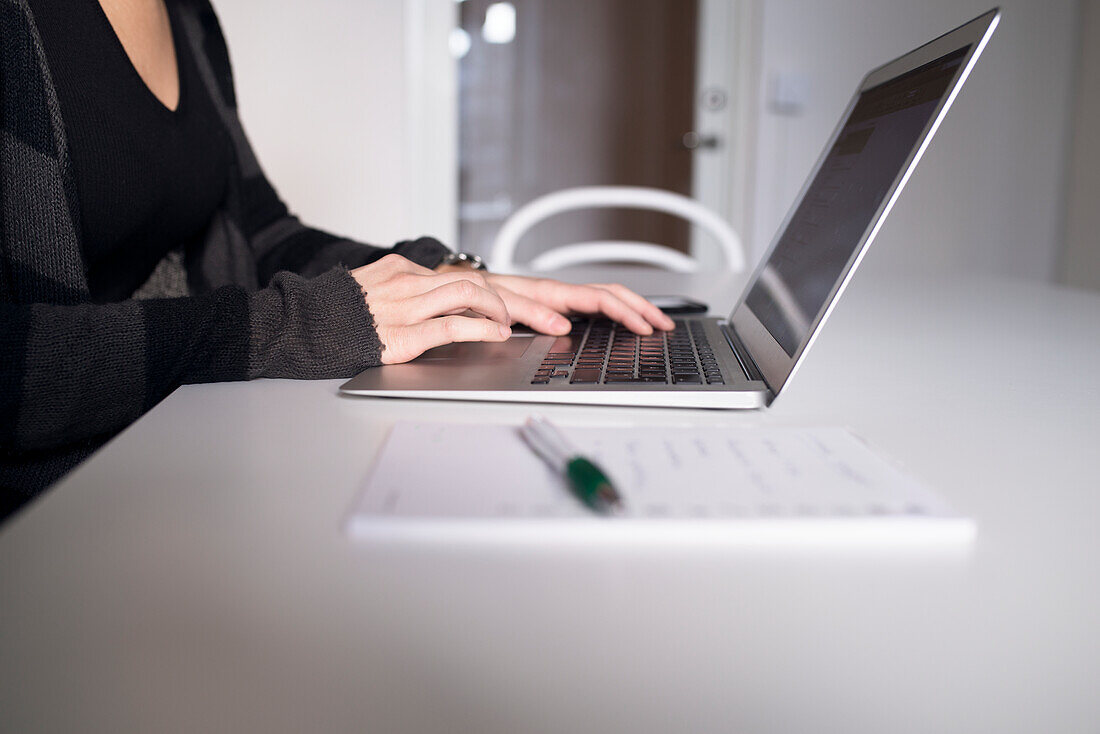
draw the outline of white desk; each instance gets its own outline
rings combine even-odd
[[[1095,732],[1100,730],[1100,389],[1100,296],[1021,282],[883,283],[857,277],[797,378],[770,411],[756,413],[555,407],[546,411],[561,423],[619,421],[713,425],[842,424],[854,430],[977,519],[979,535],[970,555],[751,549],[695,550],[449,549],[353,545],[338,528],[393,420],[518,421],[528,407],[337,398],[338,381],[227,384],[182,388],[0,533],[0,731],[515,732]]]

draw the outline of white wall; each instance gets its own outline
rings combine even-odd
[[[418,153],[423,147],[407,131],[424,129],[425,105],[412,104],[405,91],[423,89],[419,57],[409,55],[430,23],[417,22],[413,35],[409,34],[410,7],[417,12],[430,0],[244,0],[215,0],[234,66],[242,118],[265,171],[290,209],[311,225],[372,243],[385,244],[422,234],[454,238],[453,184],[438,175],[434,185],[424,184]],[[453,140],[453,126],[444,114],[435,116],[439,135],[428,136],[430,146]],[[454,2],[444,0],[449,12]],[[448,103],[443,94],[438,104]]]
[[[1097,205],[1100,200],[1100,0],[1082,0],[1078,39],[1079,63],[1075,85],[1076,97],[1072,151],[1068,174],[1066,237],[1065,250],[1061,265],[1061,280],[1068,284],[1100,290],[1100,209]]]
[[[1058,259],[1061,231],[1061,193],[1071,94],[1076,3],[1072,0],[1004,0],[1002,22],[866,259],[864,269],[884,271],[986,271],[1051,280]],[[759,95],[754,213],[751,235],[755,256],[766,248],[863,74],[870,69],[988,10],[993,0],[763,0],[759,55],[762,80]],[[801,116],[782,116],[768,110],[765,99],[776,74],[802,75],[809,83],[807,104]]]

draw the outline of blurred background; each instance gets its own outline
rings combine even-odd
[[[655,186],[693,196],[721,215],[742,235],[751,266],[767,247],[861,78],[869,70],[986,11],[993,0],[513,0],[313,0],[223,0],[216,2],[234,62],[242,117],[268,175],[291,208],[310,224],[378,244],[429,233],[468,251],[485,254],[502,222],[521,205],[542,194],[572,186],[606,184]],[[1001,25],[866,259],[864,268],[881,272],[992,273],[1100,289],[1100,3],[1095,0],[1004,0]],[[520,260],[552,244],[604,238],[649,240],[690,251],[695,235],[665,215],[612,210],[555,216],[522,240]]]

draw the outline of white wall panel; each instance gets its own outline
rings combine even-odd
[[[405,15],[402,1],[382,0],[215,0],[234,64],[242,118],[267,174],[290,209],[311,225],[370,242],[384,244],[423,233],[409,204],[406,123]]]
[[[1060,248],[1062,179],[1071,91],[1076,3],[1071,0],[1004,0],[1002,23],[864,263],[867,270],[990,272],[1051,279]],[[766,248],[864,72],[988,10],[990,0],[812,0],[763,0],[760,54],[761,81],[756,164],[755,220],[751,235],[756,256]],[[799,115],[781,115],[768,108],[770,87],[780,75],[807,82],[805,106]]]

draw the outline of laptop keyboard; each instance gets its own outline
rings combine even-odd
[[[655,332],[649,336],[641,336],[618,324],[606,319],[575,319],[569,335],[557,338],[531,381],[535,385],[567,382],[577,384],[725,384],[713,351],[705,334],[703,322],[676,320],[675,330],[668,332]]]

